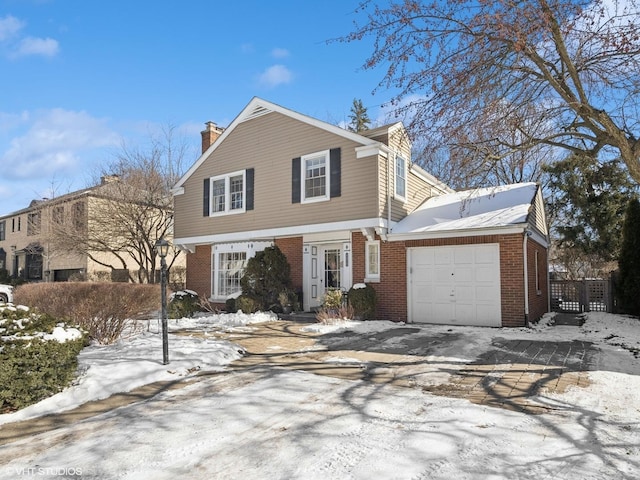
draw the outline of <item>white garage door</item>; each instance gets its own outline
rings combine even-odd
[[[466,325],[501,326],[500,275],[499,244],[493,244],[410,248],[407,255],[408,273],[408,317],[410,322]]]

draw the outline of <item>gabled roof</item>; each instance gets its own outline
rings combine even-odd
[[[399,235],[404,237],[434,234],[449,232],[457,232],[482,229],[496,229],[512,227],[525,227],[529,220],[529,215],[539,190],[537,183],[520,183],[504,186],[490,187],[452,193],[429,198],[419,207],[395,225],[391,232],[393,236]]]
[[[257,97],[254,97],[249,103],[216,140],[196,161],[175,185],[174,190],[179,189],[186,181],[237,126],[243,122],[250,121],[261,116],[276,112],[289,117],[348,139],[363,146],[374,146],[378,145],[382,148],[387,148],[386,146],[374,140],[362,135],[344,129],[337,126],[291,110]]]

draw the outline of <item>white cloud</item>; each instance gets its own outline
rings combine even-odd
[[[269,88],[272,88],[282,84],[287,84],[291,82],[293,77],[292,72],[288,68],[281,64],[277,64],[270,67],[265,70],[259,77],[259,82],[260,84]]]
[[[59,43],[56,39],[30,36],[24,36],[21,32],[26,24],[22,21],[8,14],[7,16],[0,18],[0,46],[7,57],[13,59],[26,56],[36,55],[52,57],[58,54],[59,50]]]
[[[20,30],[24,27],[25,23],[10,15],[0,18],[0,42],[6,41],[16,36]]]
[[[55,56],[59,51],[59,44],[56,40],[49,38],[44,38],[26,37],[19,42],[16,49],[11,55],[13,57],[18,57],[32,55],[40,55],[50,57]]]
[[[56,173],[72,172],[85,164],[84,157],[90,150],[119,144],[119,137],[105,126],[106,120],[94,118],[84,112],[67,111],[60,108],[34,114],[34,120],[27,132],[11,140],[9,149],[0,155],[0,163],[6,166],[2,175],[7,178],[30,178],[34,179],[47,178]]]
[[[272,57],[277,58],[285,58],[290,56],[290,52],[288,50],[281,48],[274,48],[271,52]]]

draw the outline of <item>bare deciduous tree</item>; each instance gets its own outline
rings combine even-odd
[[[585,152],[593,157],[601,155],[620,156],[632,176],[640,184],[640,127],[638,120],[640,81],[640,14],[636,0],[485,0],[437,0],[431,1],[401,0],[379,6],[375,1],[364,1],[358,10],[368,18],[342,41],[356,41],[368,36],[375,39],[373,52],[365,64],[365,68],[384,67],[386,71],[379,87],[399,88],[392,102],[401,111],[411,111],[413,119],[409,127],[413,138],[426,138],[434,148],[445,145],[467,154],[474,152],[485,161],[512,158],[515,152],[528,151],[543,145],[576,153]],[[405,98],[414,99],[402,105]]]
[[[173,198],[170,191],[182,172],[182,161],[188,153],[186,142],[176,143],[174,136],[175,128],[171,126],[163,129],[161,137],[152,137],[148,148],[122,146],[114,161],[99,172],[101,177],[100,186],[94,190],[86,202],[75,200],[68,209],[64,221],[54,222],[51,241],[55,249],[86,255],[95,262],[110,269],[130,272],[129,280],[141,283],[154,283],[156,279],[154,275],[158,262],[154,246],[159,237],[171,238],[173,234]],[[166,260],[171,263],[178,256],[175,250]]]

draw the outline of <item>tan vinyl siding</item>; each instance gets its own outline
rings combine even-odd
[[[539,187],[532,205],[530,215],[529,222],[532,226],[534,228],[545,237],[548,235],[548,231],[545,216],[544,202]]]
[[[392,153],[388,158],[380,158],[379,169],[379,187],[381,194],[379,201],[381,216],[387,218],[387,206],[390,194],[391,208],[391,220],[395,222],[400,220],[414,210],[433,194],[431,184],[411,171],[411,158],[410,145],[404,129],[396,129],[389,135],[390,147],[407,161],[407,193],[404,201],[395,197],[395,157]]]
[[[180,238],[285,227],[377,217],[379,213],[376,205],[377,191],[376,157],[356,158],[355,148],[361,145],[352,141],[281,114],[273,112],[237,125],[184,184],[184,194],[175,196],[175,235]],[[341,147],[341,196],[325,201],[307,204],[293,204],[291,196],[292,159],[308,154]],[[243,213],[208,217],[203,217],[203,182],[205,178],[242,170],[254,167],[254,210]]]

